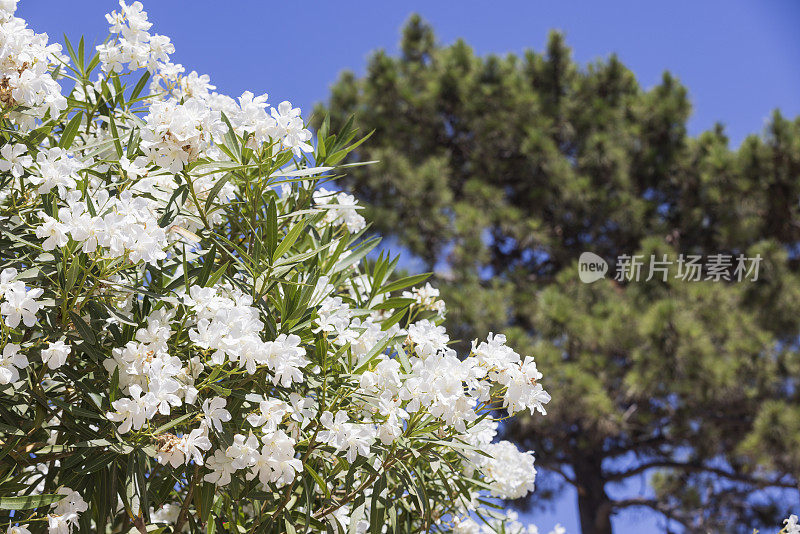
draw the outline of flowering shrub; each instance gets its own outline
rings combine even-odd
[[[139,1],[108,14],[111,36],[93,55],[66,42],[66,53],[14,16],[16,0],[0,0],[0,101],[3,125],[0,158],[0,310],[2,325],[0,368],[0,509],[7,532],[157,532],[380,531],[533,532],[509,515],[494,511],[497,499],[521,498],[534,489],[534,456],[496,438],[498,416],[526,410],[543,413],[548,399],[533,359],[515,354],[501,334],[473,343],[470,355],[457,356],[441,323],[446,307],[424,276],[396,277],[397,259],[364,260],[378,240],[363,237],[366,225],[353,196],[320,187],[344,170],[335,166],[360,143],[350,125],[336,134],[323,125],[314,145],[297,109],[287,101],[270,108],[266,96],[246,92],[236,99],[215,92],[208,78],[170,62],[171,40],[154,32]]]

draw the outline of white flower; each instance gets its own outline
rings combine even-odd
[[[72,514],[66,516],[49,514],[48,516],[48,534],[70,534],[72,529],[72,525],[77,519],[76,517],[74,522],[73,520]]]
[[[10,291],[5,291],[3,296],[4,300],[0,306],[0,312],[4,317],[4,321],[7,326],[11,328],[16,328],[19,324],[21,320],[26,327],[32,327],[37,323],[36,313],[43,308],[43,305],[35,300],[43,294],[44,290],[40,288],[31,289],[27,289],[22,284],[12,286]]]
[[[0,0],[0,20],[6,20],[11,17],[16,12],[18,0]]]
[[[329,444],[339,451],[347,450],[346,458],[350,463],[354,462],[358,455],[369,456],[370,447],[375,438],[375,431],[364,424],[351,424],[345,411],[336,412],[335,418],[328,410],[322,414],[320,421],[326,430],[319,432],[318,437],[319,441]]]
[[[317,312],[318,316],[317,322],[319,326],[314,333],[321,331],[330,333],[332,336],[337,338],[346,332],[350,324],[352,310],[344,304],[341,297],[329,297],[324,298]]]
[[[3,348],[2,355],[0,358],[0,384],[3,385],[19,381],[19,374],[18,369],[24,368],[28,366],[28,361],[26,357],[19,353],[20,346],[12,343],[7,343]]]
[[[126,157],[122,156],[119,160],[120,167],[125,171],[130,179],[135,179],[140,177],[146,174],[147,170],[143,167],[138,164],[141,163],[137,160],[131,161]]]
[[[275,431],[278,425],[282,420],[285,414],[289,411],[289,407],[285,402],[275,399],[271,399],[267,398],[259,402],[259,411],[248,415],[246,419],[253,427],[263,427],[263,432],[266,433]]]
[[[482,530],[480,525],[471,518],[460,518],[456,517],[454,520],[453,534],[481,534]]]
[[[207,435],[205,428],[197,428],[192,430],[189,434],[184,436],[181,445],[183,451],[186,457],[187,464],[191,459],[198,465],[203,465],[203,452],[209,450],[212,445]]]
[[[313,197],[314,201],[323,208],[328,210],[322,222],[336,226],[345,224],[350,233],[355,233],[360,231],[366,227],[366,220],[356,211],[361,208],[354,197],[346,193],[336,193],[320,188],[314,192]]]
[[[285,434],[282,429],[263,436],[262,440],[264,444],[253,466],[252,472],[246,477],[251,480],[257,476],[263,484],[274,483],[279,487],[286,485],[293,480],[296,473],[302,470],[302,464],[300,460],[294,457],[294,440]]]
[[[523,497],[534,490],[536,471],[532,452],[522,453],[511,443],[507,441],[502,441],[498,443],[489,445],[486,451],[491,457],[484,468],[489,483],[493,488],[491,495],[505,499],[515,499]]]
[[[176,393],[180,386],[176,380],[168,376],[158,375],[158,371],[163,367],[163,360],[157,360],[158,364],[154,367],[151,367],[151,378],[149,386],[148,400],[150,411],[157,412],[163,415],[169,415],[171,406],[179,406],[183,403],[180,398]]]
[[[231,459],[231,466],[236,470],[246,468],[256,464],[258,453],[259,446],[258,439],[251,433],[246,437],[240,434],[235,434],[233,444],[226,449],[226,456]]]
[[[290,148],[297,157],[301,157],[301,152],[312,152],[313,148],[308,142],[312,137],[311,132],[304,128],[303,122],[300,116],[301,108],[292,108],[291,102],[284,101],[279,104],[278,109],[272,108],[271,113],[276,123],[276,131],[274,137],[282,137],[282,145],[287,148]]]
[[[156,460],[163,465],[170,465],[174,468],[177,468],[189,461],[186,454],[185,439],[171,434],[158,436],[158,444]]]
[[[152,35],[147,31],[153,26],[149,21],[141,3],[137,1],[128,6],[120,0],[121,12],[113,11],[105,16],[109,24],[110,33],[118,35],[118,39],[96,47],[99,53],[103,70],[107,73],[114,72],[122,72],[126,63],[131,71],[146,66],[151,73],[157,72],[163,64],[169,62],[169,55],[175,51],[168,37],[156,34]]]
[[[61,515],[72,513],[80,513],[84,512],[88,509],[88,505],[84,500],[80,494],[76,491],[64,486],[64,487],[59,488],[58,493],[66,496],[52,505],[50,505],[54,508],[53,513]]]
[[[232,464],[232,459],[226,455],[225,450],[217,449],[214,454],[206,459],[206,467],[212,471],[204,475],[204,481],[212,483],[219,486],[224,486],[231,482],[231,475],[237,470]]]
[[[13,145],[9,143],[0,148],[0,171],[7,172],[11,171],[12,176],[19,178],[23,173],[23,167],[27,167],[31,165],[33,161],[31,157],[26,155],[27,149],[24,144],[17,144]]]
[[[43,363],[47,365],[49,369],[56,369],[65,364],[67,358],[71,351],[71,346],[67,344],[62,340],[58,340],[49,344],[48,347],[42,350],[41,355]]]
[[[20,287],[24,289],[24,282],[13,282],[18,273],[15,268],[5,268],[0,274],[0,299],[4,296],[6,292],[13,290]]]
[[[441,527],[463,534],[481,534],[507,526],[509,534],[534,534],[508,512],[481,529],[476,522],[482,498],[521,498],[534,488],[534,458],[506,442],[495,443],[498,425],[488,415],[499,399],[511,413],[524,409],[543,412],[549,398],[533,358],[519,356],[500,334],[474,345],[465,358],[447,346],[451,339],[440,323],[446,307],[430,283],[402,294],[412,300],[410,315],[440,316],[406,325],[389,324],[405,304],[376,306],[392,298],[372,268],[359,261],[362,244],[351,238],[366,226],[355,197],[343,191],[315,190],[318,178],[333,167],[312,167],[292,159],[314,150],[300,110],[286,101],[270,108],[267,95],[245,91],[236,99],[217,93],[209,78],[170,61],[172,40],[153,32],[141,2],[125,3],[107,16],[111,37],[97,48],[104,73],[70,91],[68,113],[54,67],[68,59],[14,15],[16,0],[0,0],[0,98],[11,137],[0,148],[0,170],[9,186],[0,192],[1,218],[22,233],[0,276],[0,323],[4,334],[0,364],[0,384],[13,398],[29,363],[16,339],[40,354],[45,375],[78,380],[65,325],[45,296],[46,285],[25,286],[34,267],[50,278],[67,247],[92,267],[92,275],[73,287],[73,313],[108,309],[108,330],[97,331],[96,345],[109,376],[94,376],[100,392],[118,375],[120,395],[106,415],[120,434],[137,432],[157,446],[155,456],[167,478],[177,475],[174,491],[186,492],[186,465],[201,466],[204,482],[272,492],[291,483],[303,468],[301,454],[348,493],[383,468],[380,457],[398,444],[431,447],[436,454],[459,448],[461,474],[429,466],[466,490],[440,519]],[[250,273],[237,261],[216,245],[217,256],[209,263],[213,235],[229,235],[235,243],[246,230],[233,219],[245,215],[258,226],[267,222],[261,213],[275,198],[279,243],[298,217],[313,217],[317,226],[294,240],[290,252]],[[132,107],[116,98],[82,123],[72,143],[61,142],[67,124],[81,108],[96,109],[108,87],[115,93],[117,73],[141,68],[151,71],[151,93]],[[51,533],[68,534],[80,529],[80,517],[89,507],[77,491],[61,487],[63,499],[39,517]],[[371,488],[324,519],[360,534],[367,531]],[[22,470],[32,486],[22,493],[41,494],[48,467],[42,464]],[[56,416],[43,421],[44,441],[53,446],[69,428]],[[152,523],[172,524],[181,504],[169,504],[152,513]],[[31,132],[39,123],[62,122],[45,138]],[[45,393],[52,396],[75,390],[75,384],[53,389],[45,379]],[[235,391],[230,412],[225,395],[209,396],[209,389]],[[139,516],[141,502],[136,495],[127,503],[134,518]],[[790,517],[785,530],[800,534],[796,516]],[[9,526],[6,533],[30,534],[27,526]],[[229,148],[232,134],[241,144],[235,158]],[[259,511],[243,504],[242,513],[253,518]],[[246,424],[249,434],[224,435]],[[212,428],[222,444],[212,450]],[[121,135],[112,140],[112,117]],[[152,428],[176,428],[153,436]],[[342,472],[345,460],[359,468]],[[103,432],[87,422],[85,432]],[[306,256],[299,265],[289,254]],[[288,504],[288,514],[303,503]],[[248,199],[268,202],[256,207]]]
[[[412,324],[408,327],[408,337],[415,345],[415,351],[419,357],[425,358],[435,354],[439,351],[446,349],[449,338],[444,327],[438,326],[426,319]]]
[[[43,250],[48,251],[53,250],[57,247],[62,247],[68,243],[69,239],[67,234],[68,230],[67,226],[59,222],[58,220],[43,213],[41,216],[44,223],[37,227],[35,233],[38,238],[46,238],[42,244]]]
[[[114,401],[111,406],[117,411],[107,413],[108,419],[115,422],[122,422],[118,429],[119,434],[126,433],[132,429],[137,430],[141,429],[148,417],[148,411],[150,408],[150,398],[143,394],[142,388],[139,385],[135,384],[129,387],[130,398],[125,398]]]
[[[281,334],[272,342],[264,343],[264,353],[261,357],[274,373],[273,384],[280,384],[284,387],[289,387],[294,383],[303,382],[304,378],[301,368],[309,363],[305,356],[306,350],[299,346],[301,341],[300,336]]]
[[[202,409],[207,423],[209,424],[219,432],[222,432],[222,422],[226,422],[231,420],[231,414],[225,409],[226,401],[223,397],[214,397],[216,398],[203,400]]]
[[[788,518],[784,520],[784,531],[788,534],[800,534],[800,524],[798,524],[798,516],[793,514]]]
[[[88,509],[88,505],[83,499],[79,493],[67,487],[61,487],[57,492],[66,496],[61,500],[51,505],[54,509],[48,516],[48,530],[49,534],[69,534],[72,530],[77,525],[80,513],[84,512]]]
[[[54,187],[58,188],[60,198],[66,198],[67,192],[75,189],[76,185],[75,173],[81,168],[81,164],[70,155],[67,151],[57,147],[53,147],[39,152],[36,159],[37,172],[32,173],[29,179],[31,183],[38,186],[37,193],[44,194],[48,192]]]
[[[63,59],[60,45],[48,44],[47,34],[38,34],[27,28],[24,20],[13,16],[17,4],[12,0],[4,0],[0,6],[0,23],[2,23],[2,48],[0,52],[0,77],[4,85],[3,107],[9,110],[7,116],[13,122],[19,125],[21,133],[33,129],[39,121],[49,113],[54,119],[67,103],[61,92],[61,87],[51,74],[51,69],[56,62]]]
[[[413,298],[421,308],[434,311],[441,316],[444,316],[446,309],[445,302],[438,298],[440,294],[439,290],[433,287],[429,282],[423,288],[413,288],[409,291],[405,291],[402,293],[402,297],[407,298]]]
[[[213,110],[200,98],[191,98],[182,103],[171,101],[156,101],[151,104],[148,115],[144,119],[147,126],[141,130],[142,136],[141,147],[149,160],[157,165],[174,173],[181,171],[185,165],[197,158],[215,136],[223,135],[227,128],[222,121],[220,112]]]
[[[203,456],[203,452],[209,450],[212,445],[207,435],[207,429],[202,426],[193,430],[189,433],[179,437],[170,434],[166,434],[158,437],[159,443],[157,451],[157,460],[164,465],[168,464],[176,468],[183,464],[187,464],[192,460],[198,465],[202,466],[204,462]]]
[[[174,503],[166,503],[157,510],[153,510],[151,507],[150,517],[152,523],[164,523],[168,525],[174,524],[180,513],[181,505]]]

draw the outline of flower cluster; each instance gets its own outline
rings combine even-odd
[[[405,298],[412,298],[420,308],[427,310],[435,311],[439,316],[444,316],[446,312],[446,306],[444,300],[439,299],[440,293],[438,289],[433,287],[429,282],[424,285],[426,286],[415,288],[411,291],[404,291],[401,295]]]
[[[15,280],[18,274],[17,269],[11,267],[3,269],[0,273],[0,310],[5,326],[12,328],[17,328],[21,322],[27,327],[32,327],[37,321],[36,313],[43,308],[42,303],[36,300],[45,292],[40,288],[28,289],[23,281]]]
[[[110,197],[105,190],[99,190],[94,198],[81,201],[79,194],[71,195],[67,200],[68,205],[59,209],[56,218],[42,213],[42,224],[35,229],[37,237],[44,238],[43,249],[49,251],[68,245],[70,238],[75,243],[80,244],[80,248],[84,253],[111,258],[117,258],[125,256],[134,263],[141,261],[152,264],[167,257],[164,249],[167,244],[166,232],[158,225],[153,204],[148,199],[141,197],[134,197],[130,191],[122,192],[118,197]],[[90,209],[99,214],[93,216]],[[89,207],[90,201],[94,206]]]
[[[327,210],[325,216],[321,222],[326,225],[345,225],[352,234],[361,231],[366,225],[365,219],[357,212],[359,208],[357,202],[353,196],[342,192],[337,193],[329,191],[324,188],[320,188],[314,192],[314,199],[320,206],[324,206]]]
[[[453,530],[453,534],[492,534],[498,532],[503,532],[507,534],[539,534],[539,529],[534,525],[524,525],[518,521],[518,513],[509,510],[502,518],[495,519],[487,524],[482,525],[470,518],[457,518]],[[566,529],[559,524],[556,524],[549,534],[566,534]]]
[[[338,160],[358,144],[352,124],[336,135],[319,132],[316,151],[299,111],[287,101],[270,108],[265,94],[246,92],[236,99],[217,93],[209,78],[170,62],[170,39],[154,34],[141,3],[125,4],[107,16],[112,36],[91,58],[78,57],[68,42],[69,62],[13,15],[14,2],[1,2],[0,34],[11,39],[4,52],[2,95],[4,133],[0,142],[0,399],[0,441],[3,445],[1,493],[11,490],[25,497],[6,524],[12,533],[47,524],[50,533],[150,531],[157,525],[200,533],[223,524],[229,531],[257,531],[268,524],[278,530],[302,517],[311,531],[358,530],[392,521],[412,532],[432,528],[469,532],[480,517],[489,518],[482,533],[516,527],[515,517],[492,512],[493,498],[517,499],[534,491],[534,455],[497,438],[497,419],[524,410],[543,413],[548,397],[533,359],[518,355],[499,334],[474,342],[468,354],[457,354],[443,325],[445,305],[424,275],[400,276],[394,259],[370,254],[378,240],[362,235],[367,224],[353,195],[324,188]],[[60,63],[75,84],[65,99],[50,75]],[[12,74],[50,77],[38,84]]]
[[[66,487],[60,487],[57,493],[64,496],[61,500],[53,504],[51,513],[47,515],[49,532],[53,534],[69,534],[77,524],[80,514],[88,509],[88,505],[78,492]]]
[[[295,335],[279,334],[274,341],[262,341],[258,334],[264,327],[257,309],[252,306],[252,299],[234,288],[201,288],[193,285],[187,301],[196,314],[197,322],[196,327],[189,332],[189,338],[201,348],[214,351],[211,357],[213,364],[222,365],[227,359],[236,362],[250,374],[254,374],[258,365],[267,366],[272,372],[272,382],[288,387],[294,382],[302,382],[304,375],[300,369],[309,363],[305,356],[305,349],[299,346],[301,339]]]
[[[102,67],[106,73],[115,72],[122,72],[126,66],[132,70],[144,67],[153,72],[157,71],[162,63],[169,63],[169,54],[174,53],[175,49],[168,37],[156,34],[151,35],[148,31],[152,26],[140,1],[135,1],[129,6],[120,0],[120,12],[114,11],[105,16],[110,25],[110,33],[116,37],[112,42],[97,46]]]
[[[37,34],[29,28],[24,20],[14,16],[16,2],[12,0],[0,3],[0,94],[0,104],[5,109],[10,110],[10,119],[26,130],[34,126],[37,119],[41,119],[48,115],[53,119],[67,107],[67,99],[62,95],[60,85],[52,75],[52,67],[66,61],[59,44],[48,44],[47,34]]]
[[[141,146],[147,159],[158,166],[174,173],[181,171],[188,163],[195,161],[203,150],[209,147],[214,136],[222,134],[225,130],[219,111],[210,109],[207,103],[197,98],[192,98],[184,102],[169,101],[155,102],[150,106],[150,112],[145,118],[146,126],[142,131],[143,138]]]
[[[782,532],[786,534],[800,534],[800,522],[797,515],[792,514],[790,517],[784,520],[784,526]]]

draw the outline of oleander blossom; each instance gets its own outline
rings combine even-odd
[[[61,46],[57,44],[49,44],[47,34],[38,34],[28,28],[26,22],[22,19],[15,17],[16,3],[7,1],[0,8],[0,77],[0,104],[4,112],[8,112],[10,119],[24,129],[33,128],[37,122],[48,116],[54,118],[67,107],[67,100],[61,93],[61,87],[52,75],[53,67],[67,60],[61,53]]]
[[[326,224],[340,225],[344,224],[351,233],[356,233],[362,230],[366,225],[365,219],[358,213],[359,206],[353,196],[343,192],[335,193],[322,188],[314,192],[314,200],[320,204],[325,205],[327,211],[323,221]]]
[[[66,487],[60,487],[57,493],[65,496],[60,500],[53,504],[51,512],[47,516],[49,534],[70,534],[75,527],[77,527],[80,514],[84,512],[88,509],[88,504],[78,492]]]
[[[4,247],[0,264],[0,387],[0,443],[12,443],[3,465],[19,494],[43,498],[31,514],[15,514],[7,532],[26,534],[33,528],[64,534],[104,525],[113,532],[164,530],[201,533],[211,524],[246,533],[307,520],[311,529],[365,532],[373,523],[388,524],[391,509],[399,529],[421,531],[435,524],[441,532],[535,532],[512,514],[495,512],[483,504],[487,499],[521,499],[535,489],[534,455],[497,438],[497,419],[525,410],[538,418],[549,400],[533,357],[518,354],[500,333],[473,342],[470,351],[458,352],[443,324],[446,307],[437,289],[420,276],[402,276],[390,254],[369,254],[379,243],[363,234],[367,225],[357,198],[328,184],[347,169],[336,164],[361,142],[352,123],[333,133],[327,125],[312,137],[300,110],[284,99],[271,106],[267,93],[247,91],[236,97],[219,93],[209,77],[170,61],[175,46],[156,31],[141,2],[124,2],[106,16],[110,37],[89,52],[83,43],[65,43],[70,58],[15,16],[16,1],[0,0],[0,103],[6,140],[0,141],[0,217]],[[409,489],[420,485],[428,495],[426,507]]]
[[[440,316],[444,316],[446,312],[446,306],[444,301],[440,299],[440,293],[438,289],[433,287],[430,283],[426,283],[423,287],[414,288],[410,291],[404,291],[401,295],[405,298],[410,298],[415,300],[418,306],[424,309],[436,312]]]
[[[788,518],[784,520],[784,524],[783,531],[786,534],[800,534],[800,523],[797,515],[792,514]]]

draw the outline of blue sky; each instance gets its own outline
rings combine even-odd
[[[541,52],[550,28],[564,30],[575,57],[582,64],[616,52],[646,88],[658,82],[663,71],[668,69],[688,87],[694,110],[689,131],[695,134],[721,121],[735,146],[748,134],[760,132],[772,109],[779,108],[790,117],[800,114],[800,2],[789,0],[676,0],[665,2],[575,0],[562,2],[538,0],[500,1],[358,1],[312,2],[253,0],[152,0],[144,3],[154,25],[150,31],[170,36],[177,48],[173,59],[191,70],[210,74],[219,91],[235,96],[246,90],[269,93],[273,104],[287,99],[309,112],[313,103],[326,98],[328,88],[344,67],[363,73],[369,52],[381,48],[396,53],[401,25],[413,11],[419,12],[433,24],[440,42],[449,43],[461,36],[481,54],[519,52],[529,47]],[[103,41],[108,30],[103,14],[117,6],[112,0],[21,0],[18,12],[35,30],[48,32],[55,41],[65,32],[70,38],[85,35],[91,44]],[[553,513],[533,514],[545,533],[557,519],[572,533],[578,532],[574,492],[566,492]],[[630,511],[615,519],[618,534],[660,532],[652,515]],[[643,491],[645,481],[627,486],[626,491]]]

